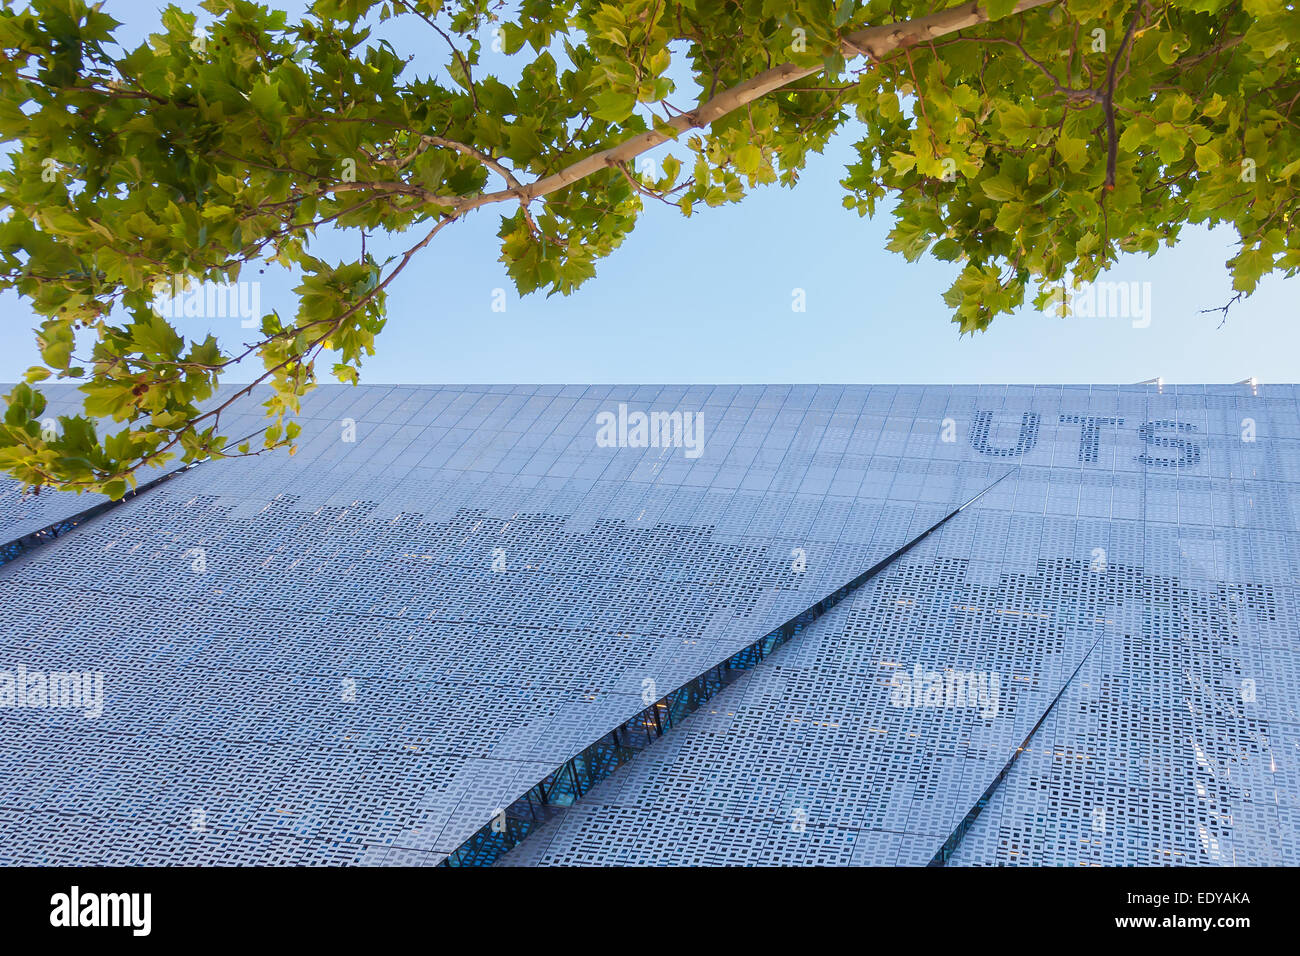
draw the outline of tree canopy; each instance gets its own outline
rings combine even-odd
[[[0,288],[15,290],[39,317],[40,362],[10,394],[0,437],[0,467],[29,486],[124,493],[142,466],[291,446],[298,400],[324,373],[354,384],[385,320],[385,291],[448,225],[489,206],[500,207],[500,257],[520,292],[572,293],[621,243],[645,208],[665,204],[688,216],[766,184],[795,185],[808,156],[848,124],[859,139],[843,179],[845,207],[894,217],[888,247],[913,261],[927,254],[954,263],[955,280],[943,298],[963,333],[1026,304],[1064,311],[1070,284],[1091,281],[1125,253],[1154,253],[1189,224],[1231,224],[1240,243],[1227,265],[1237,294],[1250,294],[1265,273],[1298,271],[1295,180],[1300,171],[1300,21],[1293,0],[984,0],[945,8],[942,0],[528,0],[315,0],[302,20],[250,0],[203,0],[212,22],[170,5],[147,41],[129,51],[113,40],[118,23],[99,5],[77,0],[0,0],[0,138],[10,145],[0,180]],[[159,305],[161,288],[241,281],[270,262],[300,274],[295,315],[259,315],[239,347],[187,336]],[[235,449],[220,416],[244,389],[217,388],[224,374],[249,365],[271,390],[266,434]],[[322,229],[409,234],[409,247],[395,257],[325,261],[311,252]],[[38,382],[53,377],[81,380],[85,413],[45,427]],[[382,35],[391,20],[436,42],[443,69],[420,76]],[[519,81],[502,80],[483,64],[514,62]],[[669,149],[652,167],[637,159],[665,143]]]

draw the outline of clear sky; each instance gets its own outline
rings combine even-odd
[[[1232,293],[1223,263],[1232,253],[1232,233],[1187,229],[1180,245],[1154,256],[1125,258],[1105,279],[1149,284],[1150,324],[1120,318],[1047,317],[1030,309],[995,320],[988,332],[960,338],[940,296],[955,275],[954,265],[927,260],[913,264],[883,249],[891,218],[863,219],[841,207],[843,167],[853,154],[850,128],[820,156],[813,156],[797,188],[761,187],[737,205],[699,210],[689,221],[673,209],[651,202],[625,245],[598,265],[597,276],[571,297],[517,296],[497,258],[498,213],[489,208],[444,231],[391,286],[388,325],[362,371],[362,382],[456,383],[549,382],[1126,383],[1162,376],[1166,382],[1296,382],[1300,340],[1300,279],[1266,278],[1254,296],[1235,305],[1227,318],[1198,311],[1223,305]],[[38,358],[31,330],[38,320],[18,296],[0,294],[0,381],[15,380]],[[115,0],[108,9],[127,25],[118,34],[132,44],[157,23],[157,3]],[[292,277],[275,266],[259,276],[262,310],[293,315]],[[201,338],[210,328],[228,348],[249,338],[237,319],[180,319],[181,331]],[[327,258],[355,258],[358,237],[322,237],[314,253]],[[426,38],[387,34],[414,52],[433,49]],[[507,291],[505,312],[491,308],[498,288]],[[804,291],[806,312],[792,310],[796,288]]]

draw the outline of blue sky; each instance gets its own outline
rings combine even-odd
[[[1150,324],[1139,328],[1128,318],[1047,317],[1030,309],[996,319],[988,332],[960,338],[941,297],[956,271],[950,263],[910,262],[883,249],[891,218],[863,219],[841,207],[843,166],[853,158],[850,127],[821,156],[812,156],[797,188],[761,187],[739,204],[700,210],[689,220],[664,205],[648,204],[635,231],[582,289],[570,297],[517,297],[498,258],[498,214],[488,207],[444,232],[391,286],[388,325],[362,371],[362,382],[718,382],[973,383],[1132,382],[1161,376],[1167,382],[1294,381],[1300,342],[1300,280],[1265,279],[1254,296],[1233,306],[1228,318],[1198,311],[1223,305],[1232,293],[1223,263],[1232,253],[1232,232],[1187,229],[1179,246],[1147,257],[1127,257],[1105,279],[1149,284]],[[38,320],[18,296],[0,294],[0,381],[17,379],[38,358],[31,330]],[[293,314],[292,277],[275,266],[260,276],[262,310]],[[210,328],[228,348],[248,338],[237,319],[181,319],[180,330],[201,338]],[[154,3],[110,6],[132,44],[158,21]],[[356,256],[358,237],[323,237],[314,253],[328,258]],[[491,308],[498,289],[506,289],[505,312]],[[806,312],[792,310],[796,288],[804,291]],[[418,51],[423,44],[398,34],[394,40]],[[505,64],[497,69],[504,78],[516,71]]]

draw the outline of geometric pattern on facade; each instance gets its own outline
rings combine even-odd
[[[1295,388],[1288,386],[1169,388],[764,386],[329,386],[304,399],[299,453],[204,463],[0,568],[0,669],[103,672],[103,715],[94,720],[54,707],[2,707],[4,767],[0,772],[0,863],[436,863],[557,766],[643,707],[647,685],[664,695],[840,587],[1016,466],[1004,482],[587,795],[562,818],[524,840],[503,862],[926,862],[972,805],[1095,640],[1097,647],[957,848],[951,863],[1297,863],[1300,652],[1296,649],[1300,440]],[[998,713],[891,703],[893,674],[912,664],[1000,675]],[[697,458],[671,447],[602,447],[595,416],[618,409],[700,412],[705,442]]]
[[[1142,419],[1140,438],[1173,434],[1178,477],[1139,451],[1140,483],[1115,479],[1110,496],[1089,495],[1065,469],[1022,469],[805,632],[799,641],[713,698],[706,712],[590,793],[579,810],[531,838],[501,861],[508,865],[580,864],[612,859],[627,864],[925,864],[1020,744],[1020,724],[1047,709],[1043,694],[1061,686],[1061,659],[1073,665],[1097,645],[951,857],[950,865],[1294,865],[1300,861],[1297,616],[1296,449],[1294,398],[1284,387],[1272,401],[1179,397],[1183,418]],[[899,667],[914,661],[942,669],[1003,673],[1013,690],[1038,692],[1009,700],[1015,715],[1000,732],[967,709],[898,707],[890,698]],[[1047,478],[1047,514],[1024,508],[1011,484]],[[1022,412],[1018,441],[1036,444],[1043,410]],[[1273,425],[1272,447],[1252,455],[1261,414]],[[1077,450],[1081,465],[1098,461],[1100,444],[1085,434]],[[985,444],[990,415],[977,413],[971,445]],[[1118,412],[1149,411],[1141,403],[1120,401]],[[1053,492],[1065,492],[1067,507],[1052,506]],[[1077,424],[1085,416],[1059,414],[1062,424]],[[1051,457],[1068,459],[1068,437]],[[1117,456],[1114,471],[1134,469]]]
[[[950,864],[1104,865],[1295,864],[1299,842],[1276,811],[1282,795],[1273,774],[1276,746],[1240,703],[1244,665],[1261,655],[1233,636],[1226,605],[1267,613],[1269,590],[1198,589],[1114,562],[1101,571],[1084,561],[1042,559],[1033,572],[1003,570],[978,549],[1007,530],[1005,517],[975,509],[954,519],[778,654],[712,699],[705,711],[586,796],[580,807],[503,858],[506,865],[576,865],[610,860],[639,865],[926,864],[981,795],[1095,640],[1097,646],[961,843]],[[904,707],[890,699],[899,672],[915,662],[929,669],[1003,674],[997,708],[1002,719],[987,720],[977,707]],[[1187,622],[1173,647],[1166,641],[1171,615]]]

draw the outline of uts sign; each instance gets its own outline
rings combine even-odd
[[[1187,436],[1197,432],[1196,427],[1188,423],[1165,420],[1152,420],[1141,425],[1137,431],[1146,449],[1134,459],[1152,467],[1190,467],[1201,461],[1201,445]],[[1036,447],[1041,418],[1038,412],[1028,411],[1022,413],[1018,434],[1013,444],[996,445],[991,435],[993,428],[993,411],[978,411],[975,416],[969,438],[971,446],[982,455],[998,457],[1021,457]],[[1079,425],[1078,463],[1096,463],[1099,459],[1102,426],[1116,427],[1124,425],[1124,418],[1060,414],[1059,423]]]

